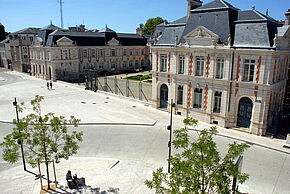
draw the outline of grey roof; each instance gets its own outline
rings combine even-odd
[[[242,10],[244,11],[239,11],[238,16],[237,22],[238,20],[238,22],[243,21],[260,21],[262,20],[267,21],[274,22],[278,23],[278,21],[274,19],[269,16],[267,16],[261,13],[256,10]]]
[[[105,28],[102,29],[98,32],[103,33],[109,33],[107,32],[111,33],[115,33],[116,32],[111,29],[107,27],[107,26],[106,24]]]
[[[190,11],[192,12],[196,12],[205,10],[220,9],[228,8],[237,10],[239,10],[230,4],[222,0],[215,0],[213,1],[208,3],[200,7]]]
[[[50,24],[40,29],[41,30],[51,30],[62,29],[52,24]]]
[[[278,28],[278,32],[277,35],[281,37],[284,37],[286,33],[287,33],[290,28],[290,25],[285,25],[283,26]]]
[[[48,46],[53,46],[57,43],[55,42],[64,36],[72,40],[76,45],[81,46],[104,46],[108,43],[107,42],[114,38],[118,40],[119,41],[121,45],[145,46],[147,42],[147,39],[137,34],[121,33],[112,33],[108,32],[104,33],[100,32],[84,32],[72,31],[56,30],[51,33],[48,36],[44,41],[43,45]]]
[[[187,21],[187,16],[186,16],[184,17],[183,17],[174,21],[169,23],[170,24],[174,24],[172,25],[177,24],[185,24]]]
[[[183,37],[195,29],[200,26],[202,26],[208,29],[218,35],[220,38],[221,43],[227,44],[227,43],[229,35],[230,33],[232,38],[234,36],[233,31],[231,28],[230,24],[233,19],[231,15],[230,16],[227,10],[215,10],[217,11],[212,11],[199,13],[199,12],[194,13],[194,11],[189,17],[187,23],[182,36],[181,40],[184,44],[185,40],[184,41]]]
[[[157,45],[175,45],[176,41],[176,37],[178,41],[177,40],[177,44],[181,38],[182,34],[184,30],[185,26],[173,26],[175,27],[171,27],[165,28],[163,32],[162,31],[162,36],[160,38],[157,43]]]
[[[263,23],[240,23],[236,24],[235,36],[234,45],[236,47],[271,47],[270,42],[268,31],[267,23],[265,22]]]
[[[211,2],[193,10],[187,19],[184,17],[166,25],[159,26],[158,25],[154,34],[158,36],[162,34],[156,44],[159,45],[171,45],[175,43],[175,34],[180,38],[180,43],[185,43],[184,37],[191,32],[200,26],[202,26],[219,36],[219,43],[226,45],[228,44],[229,36],[230,34],[233,46],[240,47],[271,47],[276,33],[278,32],[277,28],[282,26],[281,22],[280,22],[255,10],[250,10],[242,11],[222,0],[215,0]],[[182,22],[186,20],[186,24],[184,28]],[[283,34],[284,29],[280,29],[280,34]],[[182,35],[180,36],[181,31]]]
[[[30,28],[26,28],[15,32],[12,34],[37,34],[39,32],[40,28],[36,28],[28,27]]]

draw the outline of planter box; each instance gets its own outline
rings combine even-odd
[[[289,144],[290,144],[290,134],[288,134],[286,138],[286,143]]]

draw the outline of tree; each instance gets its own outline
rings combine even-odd
[[[164,18],[158,17],[154,18],[151,18],[146,21],[145,25],[141,24],[140,23],[140,28],[143,27],[142,30],[142,34],[153,34],[155,30],[157,25],[158,25],[165,22],[166,23],[168,23],[168,21],[163,19]]]
[[[153,174],[152,180],[146,180],[145,183],[149,189],[156,189],[156,193],[172,193],[177,194],[181,193],[183,194],[194,193],[198,194],[213,193],[231,193],[231,180],[233,176],[237,177],[240,183],[244,183],[248,179],[249,175],[239,172],[238,167],[235,163],[235,161],[249,146],[245,144],[238,144],[235,142],[229,145],[228,151],[222,159],[217,149],[216,144],[213,139],[214,136],[217,132],[216,127],[212,127],[209,129],[205,129],[199,132],[197,141],[188,134],[188,126],[194,127],[197,125],[197,121],[193,119],[185,119],[184,121],[185,127],[174,131],[175,138],[173,142],[174,148],[181,149],[181,152],[176,154],[169,159],[172,166],[170,174],[165,173],[162,168],[157,169]]]
[[[15,125],[11,133],[6,136],[0,146],[4,148],[3,153],[3,159],[11,163],[17,162],[20,155],[19,149],[22,142],[24,149],[24,154],[27,158],[27,162],[33,167],[44,161],[46,168],[48,188],[50,190],[49,167],[49,161],[54,160],[58,163],[62,159],[68,159],[71,155],[76,154],[78,149],[79,149],[78,142],[82,141],[82,132],[73,131],[69,134],[68,124],[77,127],[80,120],[79,120],[72,116],[68,119],[62,116],[57,116],[53,113],[49,113],[41,116],[41,108],[40,104],[44,97],[38,95],[30,102],[34,112],[18,120],[12,120]],[[18,108],[21,112],[26,108],[22,106]]]

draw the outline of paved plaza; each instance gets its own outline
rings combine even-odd
[[[46,81],[15,72],[5,72],[0,69],[0,121],[12,121],[15,117],[15,110],[12,104],[15,96],[19,102],[24,102],[28,105],[30,100],[36,95],[41,95],[45,97],[42,106],[42,113],[53,112],[59,115],[68,116],[73,115],[83,122],[120,123],[135,123],[152,124],[158,122],[153,126],[109,126],[105,125],[91,126],[81,126],[77,129],[85,133],[77,155],[75,155],[68,160],[62,160],[56,167],[57,180],[60,187],[58,191],[64,193],[74,192],[66,187],[65,175],[67,170],[71,170],[73,174],[77,173],[79,177],[85,177],[87,187],[78,192],[89,193],[124,193],[128,194],[155,193],[144,185],[144,181],[150,178],[153,170],[159,167],[167,167],[168,150],[167,145],[169,134],[166,128],[169,122],[169,113],[152,108],[150,103],[142,102],[101,92],[86,91],[83,87],[62,82],[53,82],[53,90],[46,89]],[[290,181],[290,150],[283,147],[285,140],[281,140],[255,136],[245,133],[228,129],[219,128],[219,134],[215,139],[221,153],[225,153],[228,143],[235,141],[248,143],[251,147],[245,152],[242,171],[250,174],[250,180],[239,187],[242,192],[262,194],[279,193],[284,194],[290,193],[289,185]],[[32,173],[24,172],[21,161],[12,165],[0,159],[0,193],[40,193],[40,183],[33,173],[38,175],[38,169],[28,168]],[[12,125],[1,123],[0,128],[0,140],[11,131]],[[177,128],[182,126],[183,117],[174,115],[173,127]],[[202,129],[211,126],[200,122],[198,129]],[[191,136],[196,137],[198,132],[191,130]],[[32,109],[28,106],[28,110],[21,115],[28,113]]]

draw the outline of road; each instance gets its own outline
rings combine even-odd
[[[53,85],[54,90],[47,90],[45,81],[16,73],[4,72],[0,72],[0,76],[8,80],[0,86],[0,121],[11,121],[15,116],[15,110],[12,104],[14,97],[17,97],[18,101],[27,103],[36,95],[46,96],[42,106],[42,112],[53,112],[57,114],[66,116],[73,115],[81,119],[82,122],[111,122],[134,123],[152,123],[158,121],[154,127],[128,126],[82,126],[77,129],[84,131],[84,140],[80,145],[80,149],[78,153],[75,157],[83,158],[114,159],[126,162],[133,166],[125,170],[129,171],[135,171],[137,167],[140,174],[140,169],[144,168],[141,175],[139,174],[136,179],[132,180],[131,186],[135,184],[135,187],[130,188],[131,193],[140,193],[140,188],[145,188],[144,185],[137,185],[144,182],[146,175],[151,174],[152,170],[167,165],[166,161],[168,153],[167,143],[169,134],[166,128],[169,122],[169,113],[151,108],[149,104],[139,102],[134,100],[85,90],[72,85],[59,82]],[[254,144],[246,151],[243,163],[243,172],[250,173],[250,179],[244,184],[240,186],[241,191],[252,193],[290,193],[289,187],[290,177],[290,165],[289,150],[283,149],[278,149],[282,142],[261,137],[256,137],[251,135],[225,129],[219,129],[237,139],[221,136],[216,136],[215,140],[221,153],[224,154],[227,149],[227,144],[235,141],[242,142],[247,141],[262,142],[265,147]],[[0,159],[0,186],[1,184],[1,174],[7,174],[8,170],[20,168],[21,162],[17,163],[12,166]],[[12,125],[0,124],[0,140],[11,131]],[[174,128],[182,127],[182,116],[180,116],[174,116]],[[122,193],[122,184],[115,180],[111,180],[120,188],[120,193]],[[199,128],[209,127],[210,125],[204,123],[200,123]],[[196,137],[197,131],[190,131],[191,136]],[[27,104],[28,109],[21,116],[32,110]],[[273,149],[266,148],[273,147]]]

